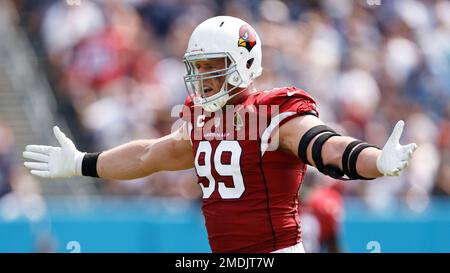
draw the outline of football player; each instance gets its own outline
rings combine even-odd
[[[203,192],[203,203],[202,208],[212,252],[304,252],[298,213],[298,193],[308,165],[313,166],[326,175],[345,180],[352,179],[371,179],[385,175],[399,175],[407,166],[417,144],[400,145],[399,140],[405,123],[399,120],[382,150],[350,136],[342,136],[327,126],[319,119],[315,101],[306,91],[293,87],[286,87],[269,90],[255,90],[254,81],[262,73],[261,58],[261,41],[254,29],[247,23],[237,18],[226,16],[219,16],[208,19],[196,27],[191,36],[184,57],[187,73],[184,78],[189,95],[180,116],[184,123],[179,129],[162,138],[137,140],[99,153],[86,153],[78,151],[74,143],[61,132],[57,126],[52,129],[61,147],[28,145],[22,156],[32,160],[24,163],[33,175],[48,178],[62,178],[76,176],[89,176],[110,179],[135,179],[163,170],[174,171],[195,167],[199,184]]]

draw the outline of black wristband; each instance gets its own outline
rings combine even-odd
[[[84,176],[99,177],[97,172],[97,168],[96,167],[98,158],[101,153],[100,152],[98,153],[86,153],[83,158],[82,163],[82,175]]]

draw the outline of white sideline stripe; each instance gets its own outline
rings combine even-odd
[[[274,129],[285,119],[297,113],[295,112],[284,112],[282,113],[277,115],[272,118],[271,122],[267,128],[264,131],[261,138],[261,148],[260,146],[261,152],[261,156],[265,155],[264,154],[267,150],[269,146],[269,145],[268,141]]]

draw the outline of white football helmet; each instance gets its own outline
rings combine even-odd
[[[237,88],[247,88],[253,80],[262,74],[261,62],[262,56],[260,39],[256,32],[249,24],[242,20],[231,16],[218,16],[206,20],[197,26],[191,35],[187,49],[183,59],[187,69],[187,73],[184,78],[188,93],[191,97],[196,105],[201,105],[206,111],[213,112],[219,110],[226,104],[228,100],[239,93],[230,94],[230,92]],[[225,65],[224,69],[199,73],[196,68],[195,62],[201,60],[215,59],[223,57]],[[211,96],[206,97],[203,86],[203,80],[225,76],[225,80],[219,92]]]

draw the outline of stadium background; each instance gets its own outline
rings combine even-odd
[[[0,252],[210,252],[200,207],[200,194],[193,171],[159,173],[143,179],[124,182],[76,178],[64,180],[43,180],[31,177],[23,167],[21,154],[26,144],[57,144],[50,128],[57,123],[82,151],[100,151],[136,138],[155,138],[168,133],[177,115],[170,112],[174,105],[183,103],[186,93],[182,77],[185,72],[181,59],[190,34],[198,23],[213,15],[232,15],[248,21],[260,34],[263,45],[263,76],[256,81],[259,89],[290,85],[305,89],[317,98],[321,118],[339,131],[381,146],[397,120],[404,119],[406,124],[401,143],[416,142],[419,146],[408,169],[399,177],[381,178],[375,181],[336,182],[310,168],[301,191],[301,213],[306,251],[310,252],[331,251],[320,247],[320,242],[335,233],[340,252],[450,252],[450,2],[442,0],[357,0],[285,1],[275,0],[164,0],[72,0],[60,1],[2,0],[0,4]]]

